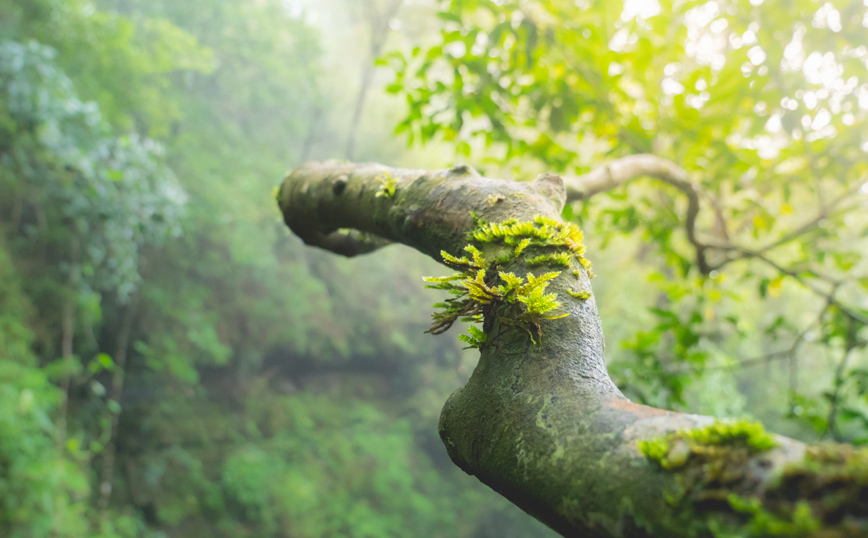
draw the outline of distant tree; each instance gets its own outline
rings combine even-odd
[[[47,369],[60,386],[57,392],[37,381],[47,379],[30,353],[3,351],[12,371],[31,379],[23,393],[32,401],[21,409],[22,426],[13,421],[4,427],[12,442],[0,448],[0,453],[11,469],[2,490],[4,499],[18,499],[0,507],[0,519],[13,536],[40,535],[53,525],[48,516],[68,520],[69,536],[82,532],[76,507],[66,507],[66,495],[84,491],[85,480],[59,456],[67,451],[80,455],[87,450],[102,451],[105,464],[101,479],[104,500],[108,501],[122,379],[129,329],[128,322],[122,322],[115,355],[98,354],[90,361],[78,356],[75,337],[81,326],[90,326],[99,315],[101,298],[126,306],[142,281],[139,269],[140,251],[178,233],[186,195],[164,163],[160,144],[134,135],[114,137],[95,103],[80,100],[69,78],[56,66],[56,50],[33,41],[26,43],[0,39],[0,191],[3,195],[3,229],[16,232],[11,241],[15,254],[30,263],[26,287],[14,273],[7,276],[14,297],[23,296],[21,286],[45,303],[56,307],[44,316],[59,327],[60,359]],[[84,450],[69,426],[70,391],[84,370],[90,375],[107,370],[113,371],[106,407],[100,406],[107,434]],[[15,490],[23,474],[34,475],[26,495]],[[58,467],[58,477],[52,478],[40,469]],[[56,403],[58,412],[48,422],[46,412]],[[48,450],[44,442],[51,435],[56,451]],[[27,423],[33,419],[43,420],[39,428]],[[32,335],[20,339],[31,344]],[[15,350],[14,339],[5,344]]]
[[[355,100],[345,151],[345,157],[350,160],[354,158],[357,133],[367,95],[371,87],[373,80],[375,61],[381,54],[390,30],[390,25],[401,6],[403,0],[389,0],[381,6],[373,0],[363,0],[356,4],[362,12],[362,17],[367,27],[369,46],[369,54],[362,66],[359,88]]]

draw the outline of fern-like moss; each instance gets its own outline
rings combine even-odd
[[[463,249],[467,254],[461,257],[445,252],[440,252],[444,262],[458,271],[446,277],[426,277],[429,287],[447,291],[454,296],[434,306],[440,310],[433,314],[433,323],[428,332],[439,334],[447,330],[456,320],[482,322],[486,314],[496,313],[504,324],[515,326],[527,331],[535,344],[541,335],[540,321],[566,317],[567,313],[558,311],[561,306],[556,293],[545,293],[550,281],[560,275],[560,271],[547,272],[538,276],[530,273],[522,277],[500,270],[505,266],[519,260],[532,267],[546,265],[570,268],[575,260],[583,269],[591,266],[583,255],[585,250],[582,233],[575,225],[540,216],[528,221],[513,219],[498,223],[487,222],[472,214],[477,228],[468,235],[472,242]],[[483,348],[488,342],[481,330],[474,328],[469,334],[458,337],[472,348]],[[569,292],[572,296],[585,299],[590,297],[589,292]],[[494,259],[487,260],[480,249],[486,249]]]
[[[395,196],[397,188],[397,181],[393,178],[389,172],[384,170],[382,173],[384,177],[376,177],[377,181],[381,183],[381,190],[376,193],[375,197],[384,197],[388,199]]]

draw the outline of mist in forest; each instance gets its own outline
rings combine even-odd
[[[581,175],[625,154],[652,153],[679,163],[699,186],[698,218],[679,189],[645,178],[567,207],[562,216],[582,227],[594,269],[593,294],[603,322],[610,375],[631,401],[675,410],[754,419],[797,439],[868,443],[865,357],[868,283],[865,260],[868,86],[867,14],[863,3],[798,1],[777,13],[769,0],[690,2],[350,0],[0,0],[0,284],[0,537],[544,537],[553,532],[453,465],[437,433],[442,402],[469,379],[480,354],[457,339],[464,326],[437,337],[426,333],[439,292],[426,289],[422,277],[449,273],[440,263],[400,244],[350,259],[307,246],[287,229],[273,197],[286,173],[306,161],[334,159],[433,170],[464,162],[487,176],[528,182],[542,172]]]

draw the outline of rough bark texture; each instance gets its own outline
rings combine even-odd
[[[547,291],[557,292],[567,318],[540,321],[541,337],[535,345],[524,330],[487,318],[484,326],[489,334],[499,334],[495,343],[485,346],[469,382],[450,396],[441,413],[440,434],[453,462],[564,536],[599,537],[736,536],[793,535],[856,536],[864,534],[866,507],[864,454],[834,448],[812,455],[825,466],[822,472],[806,463],[806,447],[798,442],[774,435],[777,447],[756,448],[744,435],[695,441],[716,424],[713,418],[665,411],[630,403],[606,374],[602,328],[593,298],[581,299],[562,292],[578,278],[584,289],[591,289],[586,270],[572,267],[553,280]],[[441,171],[401,170],[374,164],[310,163],[295,170],[283,183],[277,197],[287,225],[306,243],[347,255],[368,252],[389,242],[401,242],[442,261],[440,250],[459,256],[476,224],[471,214],[492,223],[514,218],[523,221],[539,216],[558,219],[566,198],[562,179],[546,174],[528,183],[485,178],[464,165]],[[832,474],[848,485],[848,494],[828,501]],[[662,457],[640,450],[640,441],[656,442],[662,449]],[[520,276],[531,270],[519,260],[509,269]]]

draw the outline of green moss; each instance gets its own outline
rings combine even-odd
[[[759,473],[755,456],[776,446],[776,439],[758,424],[746,421],[717,422],[705,427],[682,431],[639,443],[639,448],[643,455],[675,475],[676,484],[666,497],[676,510],[663,527],[677,528],[702,522],[696,534],[724,537],[805,536],[864,536],[868,527],[868,514],[865,501],[868,497],[868,450],[842,445],[824,445],[808,448],[803,460],[789,465],[770,478]]]
[[[749,452],[756,453],[768,450],[778,445],[774,436],[766,431],[760,423],[743,420],[725,421],[719,420],[707,426],[688,430],[683,430],[651,440],[638,442],[640,452],[648,458],[668,469],[679,467],[687,462],[691,454],[701,452],[708,453],[708,447],[739,446],[746,448]]]
[[[765,508],[760,498],[747,498],[731,493],[727,498],[729,504],[736,512],[749,515],[747,523],[741,526],[739,536],[752,537],[775,536],[805,536],[820,529],[821,523],[814,515],[809,503],[805,501],[798,501],[793,510],[781,514],[777,514]]]
[[[471,239],[478,243],[487,244],[500,244],[518,247],[523,243],[521,247],[516,249],[516,256],[520,255],[525,248],[532,247],[547,251],[539,254],[556,255],[567,253],[581,263],[583,267],[590,268],[590,263],[583,255],[585,251],[582,231],[574,224],[536,215],[532,221],[520,221],[516,219],[512,219],[499,223],[490,223],[480,222],[477,229],[471,233]]]
[[[797,510],[806,511],[802,504],[810,508],[811,515],[825,531],[840,529],[839,534],[829,533],[828,536],[864,536],[868,531],[868,512],[865,507],[868,496],[868,449],[830,443],[807,448],[804,459],[800,462],[786,467],[777,482],[767,491],[763,500],[763,508],[777,514],[794,514]]]
[[[428,332],[439,334],[446,331],[457,321],[483,322],[487,317],[496,315],[503,325],[517,327],[526,331],[535,344],[541,335],[540,321],[565,317],[567,313],[557,312],[561,305],[555,293],[545,293],[550,281],[559,276],[560,270],[539,275],[528,272],[523,278],[507,271],[505,267],[520,261],[530,266],[549,265],[570,267],[574,260],[584,267],[587,262],[583,256],[582,232],[575,225],[539,216],[530,221],[520,221],[513,219],[498,223],[488,222],[471,213],[476,227],[469,235],[471,243],[464,248],[468,255],[458,257],[445,252],[441,253],[444,262],[458,271],[446,277],[425,277],[429,288],[445,290],[454,296],[434,306],[440,310],[433,314],[433,323]],[[459,338],[473,347],[483,347],[488,341],[471,332]],[[591,295],[583,293],[572,296],[587,299]],[[483,255],[481,249],[485,249],[488,259]]]
[[[381,184],[381,190],[376,193],[375,197],[393,198],[395,196],[397,188],[397,181],[391,176],[389,172],[384,170],[382,173],[384,177],[376,177],[377,181]]]
[[[556,265],[565,267],[569,267],[571,264],[572,254],[569,252],[558,252],[560,253],[546,255],[546,254],[541,255],[525,260],[531,266],[536,266],[546,264]]]
[[[667,500],[675,508],[674,525],[678,526],[687,521],[696,522],[698,512],[709,512],[701,520],[706,528],[716,525],[731,526],[734,522],[743,523],[744,517],[732,518],[734,512],[727,502],[732,494],[739,494],[744,486],[750,460],[754,456],[778,445],[773,436],[765,431],[760,424],[744,420],[724,421],[719,420],[699,428],[681,430],[654,439],[638,442],[638,448],[644,456],[666,470],[675,474],[675,487],[665,495]],[[714,535],[730,536],[723,532]]]
[[[583,300],[587,300],[592,296],[591,292],[585,290],[577,292],[571,289],[566,289],[567,293],[572,296]]]
[[[760,423],[743,420],[735,420],[733,421],[716,421],[708,426],[687,431],[683,434],[697,443],[705,445],[717,445],[743,443],[758,453],[775,447],[779,445],[773,434],[768,433]]]

